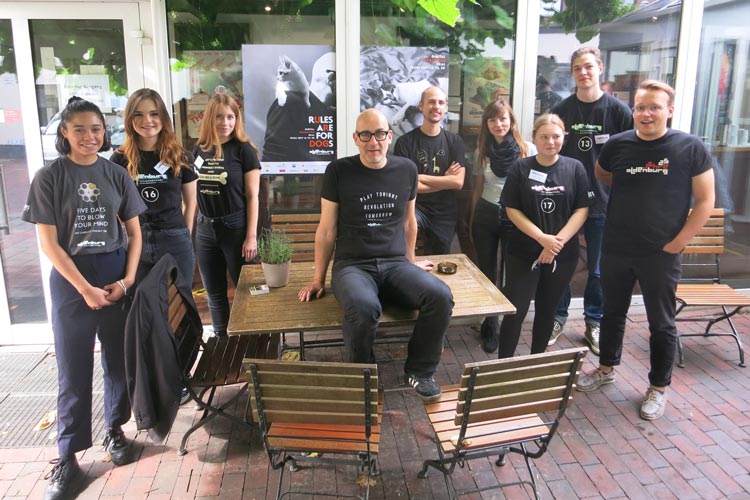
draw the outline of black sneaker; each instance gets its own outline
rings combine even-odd
[[[441,389],[433,377],[421,377],[408,373],[404,376],[406,384],[412,386],[424,402],[432,402],[438,399],[441,395]]]
[[[44,478],[50,481],[44,493],[44,500],[57,500],[61,499],[72,498],[71,491],[71,483],[80,469],[75,454],[70,457],[61,457],[53,460],[49,463],[55,464],[53,468]]]
[[[115,429],[109,428],[105,430],[105,436],[103,441],[103,445],[110,456],[112,463],[118,466],[125,465],[131,462],[130,453],[130,445],[121,429]]]
[[[183,387],[181,391],[180,400],[180,405],[183,405],[188,402],[191,398],[190,392],[188,391],[187,387]]]
[[[499,326],[497,318],[485,318],[480,328],[481,343],[483,350],[488,353],[493,353],[498,350],[499,334]]]

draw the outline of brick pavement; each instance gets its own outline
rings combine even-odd
[[[736,346],[727,338],[685,339],[686,369],[675,368],[666,416],[651,423],[638,418],[639,403],[646,388],[648,356],[647,330],[644,317],[635,317],[628,323],[623,366],[619,369],[617,382],[591,394],[578,393],[547,455],[536,461],[543,479],[540,485],[543,498],[672,498],[689,499],[750,498],[750,370],[738,367]],[[78,455],[84,473],[75,483],[82,499],[272,499],[278,473],[270,468],[256,433],[219,419],[193,434],[188,444],[189,454],[180,458],[176,453],[180,438],[198,414],[188,405],[180,410],[172,432],[163,447],[148,443],[143,433],[136,434],[132,421],[126,429],[127,436],[135,436],[135,451],[140,460],[125,467],[115,468],[103,461],[104,453],[98,445]],[[423,459],[435,456],[420,400],[411,392],[391,391],[386,394],[380,461],[382,472],[370,497],[377,499],[448,499],[443,478],[433,470],[426,480],[416,477]],[[56,455],[54,447],[0,449],[0,497],[40,499],[46,483],[42,476],[52,467],[47,462]],[[456,383],[462,363],[489,358],[479,347],[477,334],[467,327],[452,328],[437,377],[442,384]],[[495,484],[525,475],[523,461],[513,456],[504,468],[495,467],[490,460],[471,463],[470,467],[456,470],[455,483],[460,486]],[[317,468],[294,475],[341,492],[351,491],[356,474],[352,467],[331,469]],[[552,349],[570,347],[582,341],[583,320],[570,320],[565,334]],[[483,498],[528,498],[528,491],[516,487],[486,494]],[[395,385],[402,365],[388,363],[382,370],[385,385]],[[310,351],[310,359],[334,360],[342,354],[336,349]],[[750,332],[750,315],[744,314],[736,321],[742,332]],[[377,352],[379,357],[399,357],[400,346]],[[529,327],[527,323],[519,352],[528,352]],[[594,366],[595,356],[586,360],[586,370]],[[228,398],[234,389],[225,389],[219,397]],[[697,325],[689,323],[680,326],[697,330]]]

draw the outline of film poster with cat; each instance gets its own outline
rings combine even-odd
[[[316,45],[242,45],[242,57],[245,119],[249,136],[261,151],[261,161],[264,174],[306,174],[323,173],[327,164],[335,158],[335,54],[332,46]]]

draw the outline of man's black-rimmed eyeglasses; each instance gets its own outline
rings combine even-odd
[[[366,131],[359,131],[355,132],[360,141],[366,143],[370,141],[374,136],[377,141],[384,141],[388,135],[389,130],[378,130],[374,132]]]

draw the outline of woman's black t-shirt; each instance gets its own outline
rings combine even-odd
[[[538,227],[546,234],[555,234],[563,228],[577,208],[590,207],[594,196],[590,189],[585,169],[580,161],[560,155],[556,163],[548,167],[541,166],[534,156],[518,160],[511,168],[501,195],[500,201],[503,206],[520,210]],[[508,253],[532,261],[537,259],[543,248],[539,243],[516,228],[509,236]],[[556,258],[561,261],[577,258],[578,252],[578,238],[573,237],[566,244]]]
[[[244,179],[244,174],[252,170],[261,168],[256,152],[248,142],[241,142],[234,138],[222,145],[223,159],[214,158],[214,151],[206,152],[197,147],[194,151],[195,160],[194,164],[198,175],[198,206],[201,213],[206,216],[213,218],[222,217],[246,209]]]
[[[147,206],[147,210],[139,216],[141,225],[148,223],[159,229],[170,229],[187,227],[182,212],[182,185],[196,181],[198,177],[191,166],[182,165],[179,173],[176,177],[171,166],[162,163],[156,151],[139,151],[140,160],[138,177],[135,183],[141,198]],[[122,153],[114,153],[109,160],[126,168],[129,164],[127,159]],[[191,164],[193,159],[188,156],[188,160]]]

